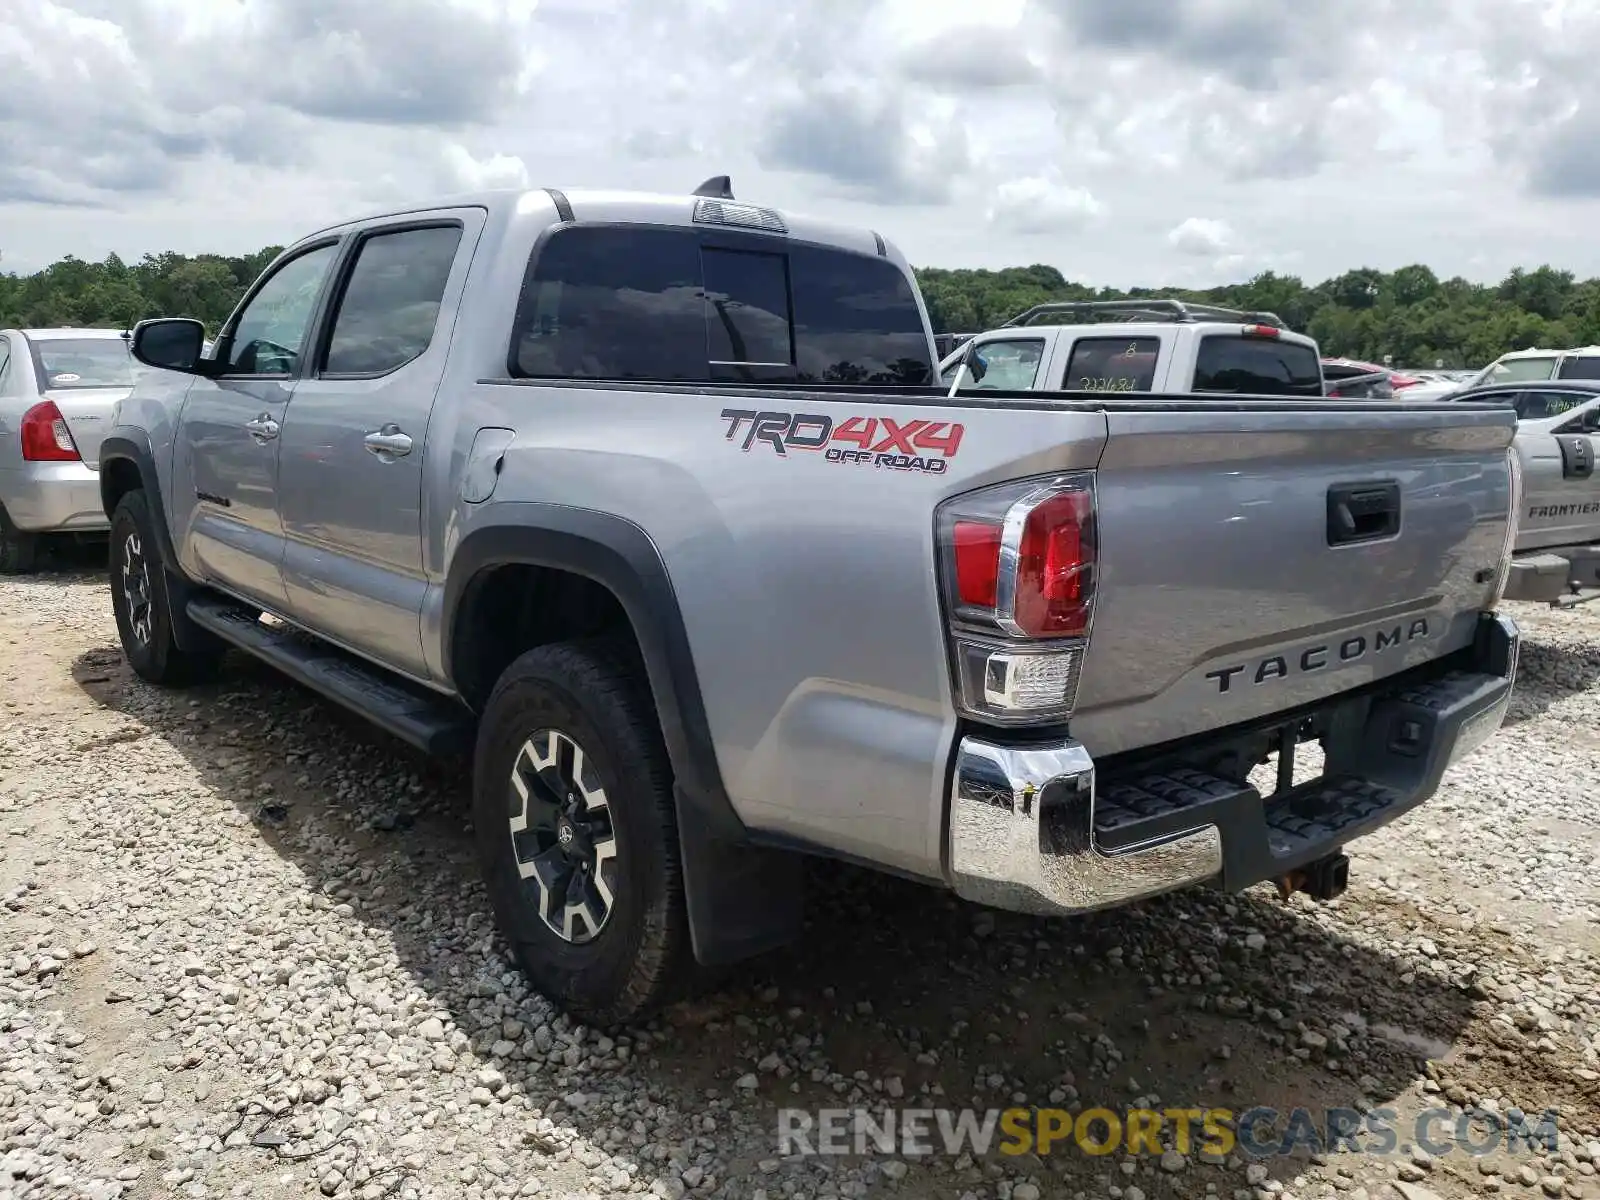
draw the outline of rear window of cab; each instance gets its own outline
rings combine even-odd
[[[1296,342],[1267,337],[1213,333],[1202,338],[1198,352],[1193,388],[1195,392],[1269,396],[1280,395],[1319,397],[1324,394],[1320,360],[1312,347]]]
[[[526,276],[513,331],[509,368],[514,377],[661,381],[812,382],[925,386],[935,379],[931,340],[908,276],[890,259],[779,238],[714,234],[691,228],[636,225],[578,225],[556,231],[535,251]]]

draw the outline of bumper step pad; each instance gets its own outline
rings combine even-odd
[[[1108,781],[1097,792],[1094,813],[1095,843],[1105,853],[1112,855],[1149,847],[1198,828],[1214,826],[1223,833],[1223,883],[1230,891],[1275,877],[1337,849],[1339,845],[1387,822],[1407,807],[1402,794],[1375,783],[1346,776],[1328,775],[1301,785],[1268,801],[1253,786],[1237,784],[1199,770],[1179,767],[1166,772]]]

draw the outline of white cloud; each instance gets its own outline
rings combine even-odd
[[[1037,176],[1005,181],[997,187],[986,217],[990,224],[1019,234],[1050,234],[1079,230],[1102,213],[1103,207],[1089,191]]]
[[[922,264],[983,267],[1052,260],[1068,277],[1098,284],[1208,283],[1282,263],[1316,280],[1362,264],[1390,268],[1415,261],[1480,278],[1547,261],[1585,275],[1600,274],[1600,245],[1587,235],[1600,211],[1600,173],[1590,149],[1600,132],[1600,7],[1568,0],[1054,0],[808,0],[777,7],[722,0],[37,0],[7,0],[0,32],[0,244],[7,268],[32,269],[70,252],[87,257],[163,250],[245,252],[376,207],[489,184],[688,189],[710,174],[732,173],[738,195],[874,227]],[[1226,213],[1228,231],[1189,220]]]
[[[993,25],[975,24],[941,30],[910,45],[904,55],[904,70],[909,77],[927,85],[944,88],[953,87],[978,90],[1010,88],[1032,84],[1041,78],[1041,65],[1028,54],[1029,48],[1016,29]]]
[[[466,192],[500,188],[527,188],[530,184],[530,177],[526,166],[520,157],[495,153],[481,159],[475,157],[463,146],[453,143],[445,146],[442,155],[446,183],[444,190]]]
[[[772,169],[805,173],[824,185],[879,204],[920,204],[947,202],[972,165],[966,130],[957,122],[934,128],[899,95],[841,79],[826,79],[801,87],[773,107],[757,148],[758,162]]]
[[[1181,254],[1192,256],[1221,256],[1228,250],[1233,240],[1233,231],[1227,223],[1217,219],[1197,217],[1188,217],[1166,235],[1168,244]]]

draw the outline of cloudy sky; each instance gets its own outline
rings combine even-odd
[[[1268,268],[1319,279],[1352,267],[1423,263],[1481,280],[1547,261],[1592,276],[1600,265],[1600,2],[1585,0],[799,0],[4,0],[0,37],[0,268],[27,272],[70,252],[87,258],[161,250],[243,252],[387,204],[484,185],[612,186],[686,192],[709,174],[731,173],[739,197],[877,227],[920,265],[989,266],[1042,262],[1097,285],[1222,283]]]

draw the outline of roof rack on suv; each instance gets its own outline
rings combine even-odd
[[[1167,298],[1147,298],[1126,300],[1049,302],[1036,305],[1005,323],[1002,328],[1034,324],[1038,317],[1080,315],[1087,321],[1113,316],[1132,322],[1191,322],[1211,320],[1268,325],[1287,330],[1287,325],[1274,313],[1235,310],[1213,305]]]

